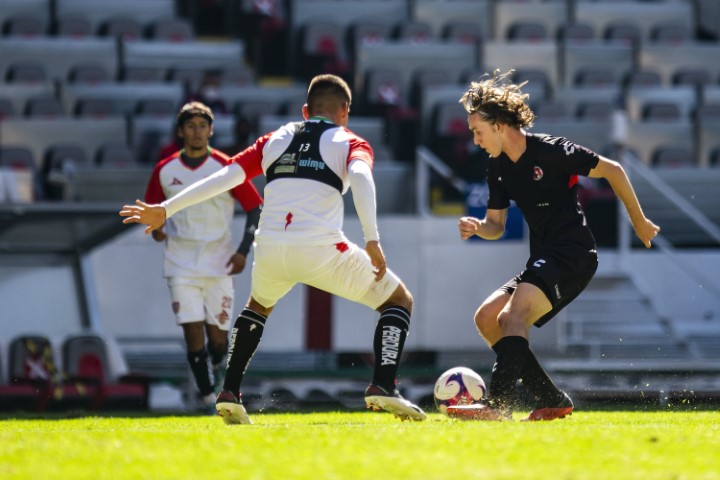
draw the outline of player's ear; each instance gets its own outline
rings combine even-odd
[[[304,119],[308,121],[309,115],[308,107],[307,103],[305,103],[302,108],[302,114]]]

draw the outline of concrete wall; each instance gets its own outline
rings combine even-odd
[[[528,250],[526,241],[459,241],[455,218],[428,218],[385,215],[379,221],[383,244],[390,265],[405,281],[416,300],[408,349],[463,350],[485,348],[472,323],[472,316],[480,301],[524,267]],[[128,227],[127,232],[91,253],[84,263],[89,289],[91,318],[99,330],[116,337],[182,337],[171,312],[167,287],[162,275],[162,247],[143,234],[140,227]],[[5,262],[0,268],[0,342],[29,331],[60,336],[80,330],[80,317],[71,268],[56,263],[26,267]],[[720,251],[689,250],[677,255],[679,261],[704,274],[705,280],[700,281],[657,252],[636,250],[624,261],[613,251],[600,251],[600,270],[618,268],[621,261],[631,272],[638,286],[649,294],[658,310],[670,318],[697,320],[711,317],[720,319],[720,303],[710,290],[720,291]],[[297,286],[278,304],[267,325],[262,344],[263,351],[301,351],[304,345],[305,287]],[[333,302],[333,345],[336,350],[369,350],[377,314],[365,307],[337,298]],[[556,342],[556,321],[532,333],[535,347],[552,349]],[[236,314],[245,302],[249,293],[249,270],[236,277]],[[361,228],[356,218],[347,218],[345,231],[352,241],[362,241]],[[239,216],[232,225],[237,239],[245,219]]]

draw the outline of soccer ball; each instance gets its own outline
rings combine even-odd
[[[486,395],[486,386],[481,376],[470,368],[459,366],[445,371],[437,380],[434,387],[434,398],[436,406],[441,413],[446,414],[446,408],[449,406],[460,405],[467,405],[479,402]]]

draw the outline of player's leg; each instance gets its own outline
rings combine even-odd
[[[479,333],[491,348],[502,336],[502,332],[498,320],[499,315],[510,299],[512,293],[501,288],[490,294],[484,302],[478,308],[474,316],[474,321]]]
[[[187,360],[192,374],[200,394],[204,402],[211,401],[214,395],[208,358],[208,353],[205,347],[205,315],[203,301],[203,285],[199,279],[189,278],[171,277],[168,282],[172,303],[172,307],[175,314],[177,323],[182,327],[186,346]]]
[[[478,310],[481,315],[479,329],[485,329],[484,336],[496,354],[496,359],[489,384],[488,401],[486,405],[455,407],[448,407],[447,412],[449,417],[483,420],[502,420],[511,418],[512,407],[515,402],[515,388],[529,354],[528,331],[530,325],[553,308],[542,290],[530,283],[519,283],[507,300],[505,296],[506,292],[500,290],[491,295]],[[499,306],[503,306],[497,315],[497,325],[499,329],[499,339],[492,343],[498,332],[492,325],[491,313],[497,310]],[[476,313],[476,325],[479,317]]]
[[[380,281],[375,281],[374,268],[365,251],[354,244],[347,244],[343,249],[329,248],[318,248],[317,256],[327,260],[307,284],[332,294],[366,305],[380,313],[380,317],[376,325],[373,344],[375,356],[375,367],[372,381],[365,394],[366,404],[371,407],[387,410],[403,419],[424,420],[426,416],[421,409],[402,397],[395,386],[400,360],[409,329],[413,302],[412,295],[394,272],[389,269]]]
[[[251,295],[245,307],[236,319],[230,333],[225,376],[222,388],[216,400],[216,408],[226,424],[251,423],[241,402],[240,388],[245,372],[260,343],[266,321],[276,302],[286,294],[295,283],[285,276],[281,260],[285,254],[283,247],[272,247],[256,245],[251,276]]]
[[[551,420],[564,417],[571,414],[574,408],[572,401],[566,393],[557,388],[540,364],[531,349],[521,373],[522,382],[528,389],[535,399],[535,408],[525,420]],[[597,254],[593,251],[588,252],[580,252],[572,256],[571,268],[566,268],[559,272],[546,275],[545,284],[552,284],[555,297],[546,291],[546,295],[554,301],[553,309],[535,322],[535,327],[541,327],[550,320],[560,311],[574,300],[587,286],[597,270]]]
[[[214,389],[222,380],[220,374],[228,347],[228,333],[230,326],[230,318],[233,312],[234,302],[234,291],[233,278],[229,276],[205,279],[206,287],[204,291],[205,296],[207,349],[210,359],[213,375],[212,382]]]

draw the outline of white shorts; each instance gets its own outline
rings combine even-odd
[[[172,302],[172,309],[176,317],[177,324],[181,324],[202,321],[226,331],[230,328],[233,311],[234,289],[232,276],[225,277],[168,277],[168,285]]]
[[[296,246],[280,245],[263,245],[255,244],[252,272],[252,297],[263,306],[268,308],[273,306],[297,283],[305,284],[346,299],[351,300],[375,309],[384,303],[401,283],[399,277],[389,269],[380,281],[375,281],[374,268],[366,251],[351,242],[334,245]]]

